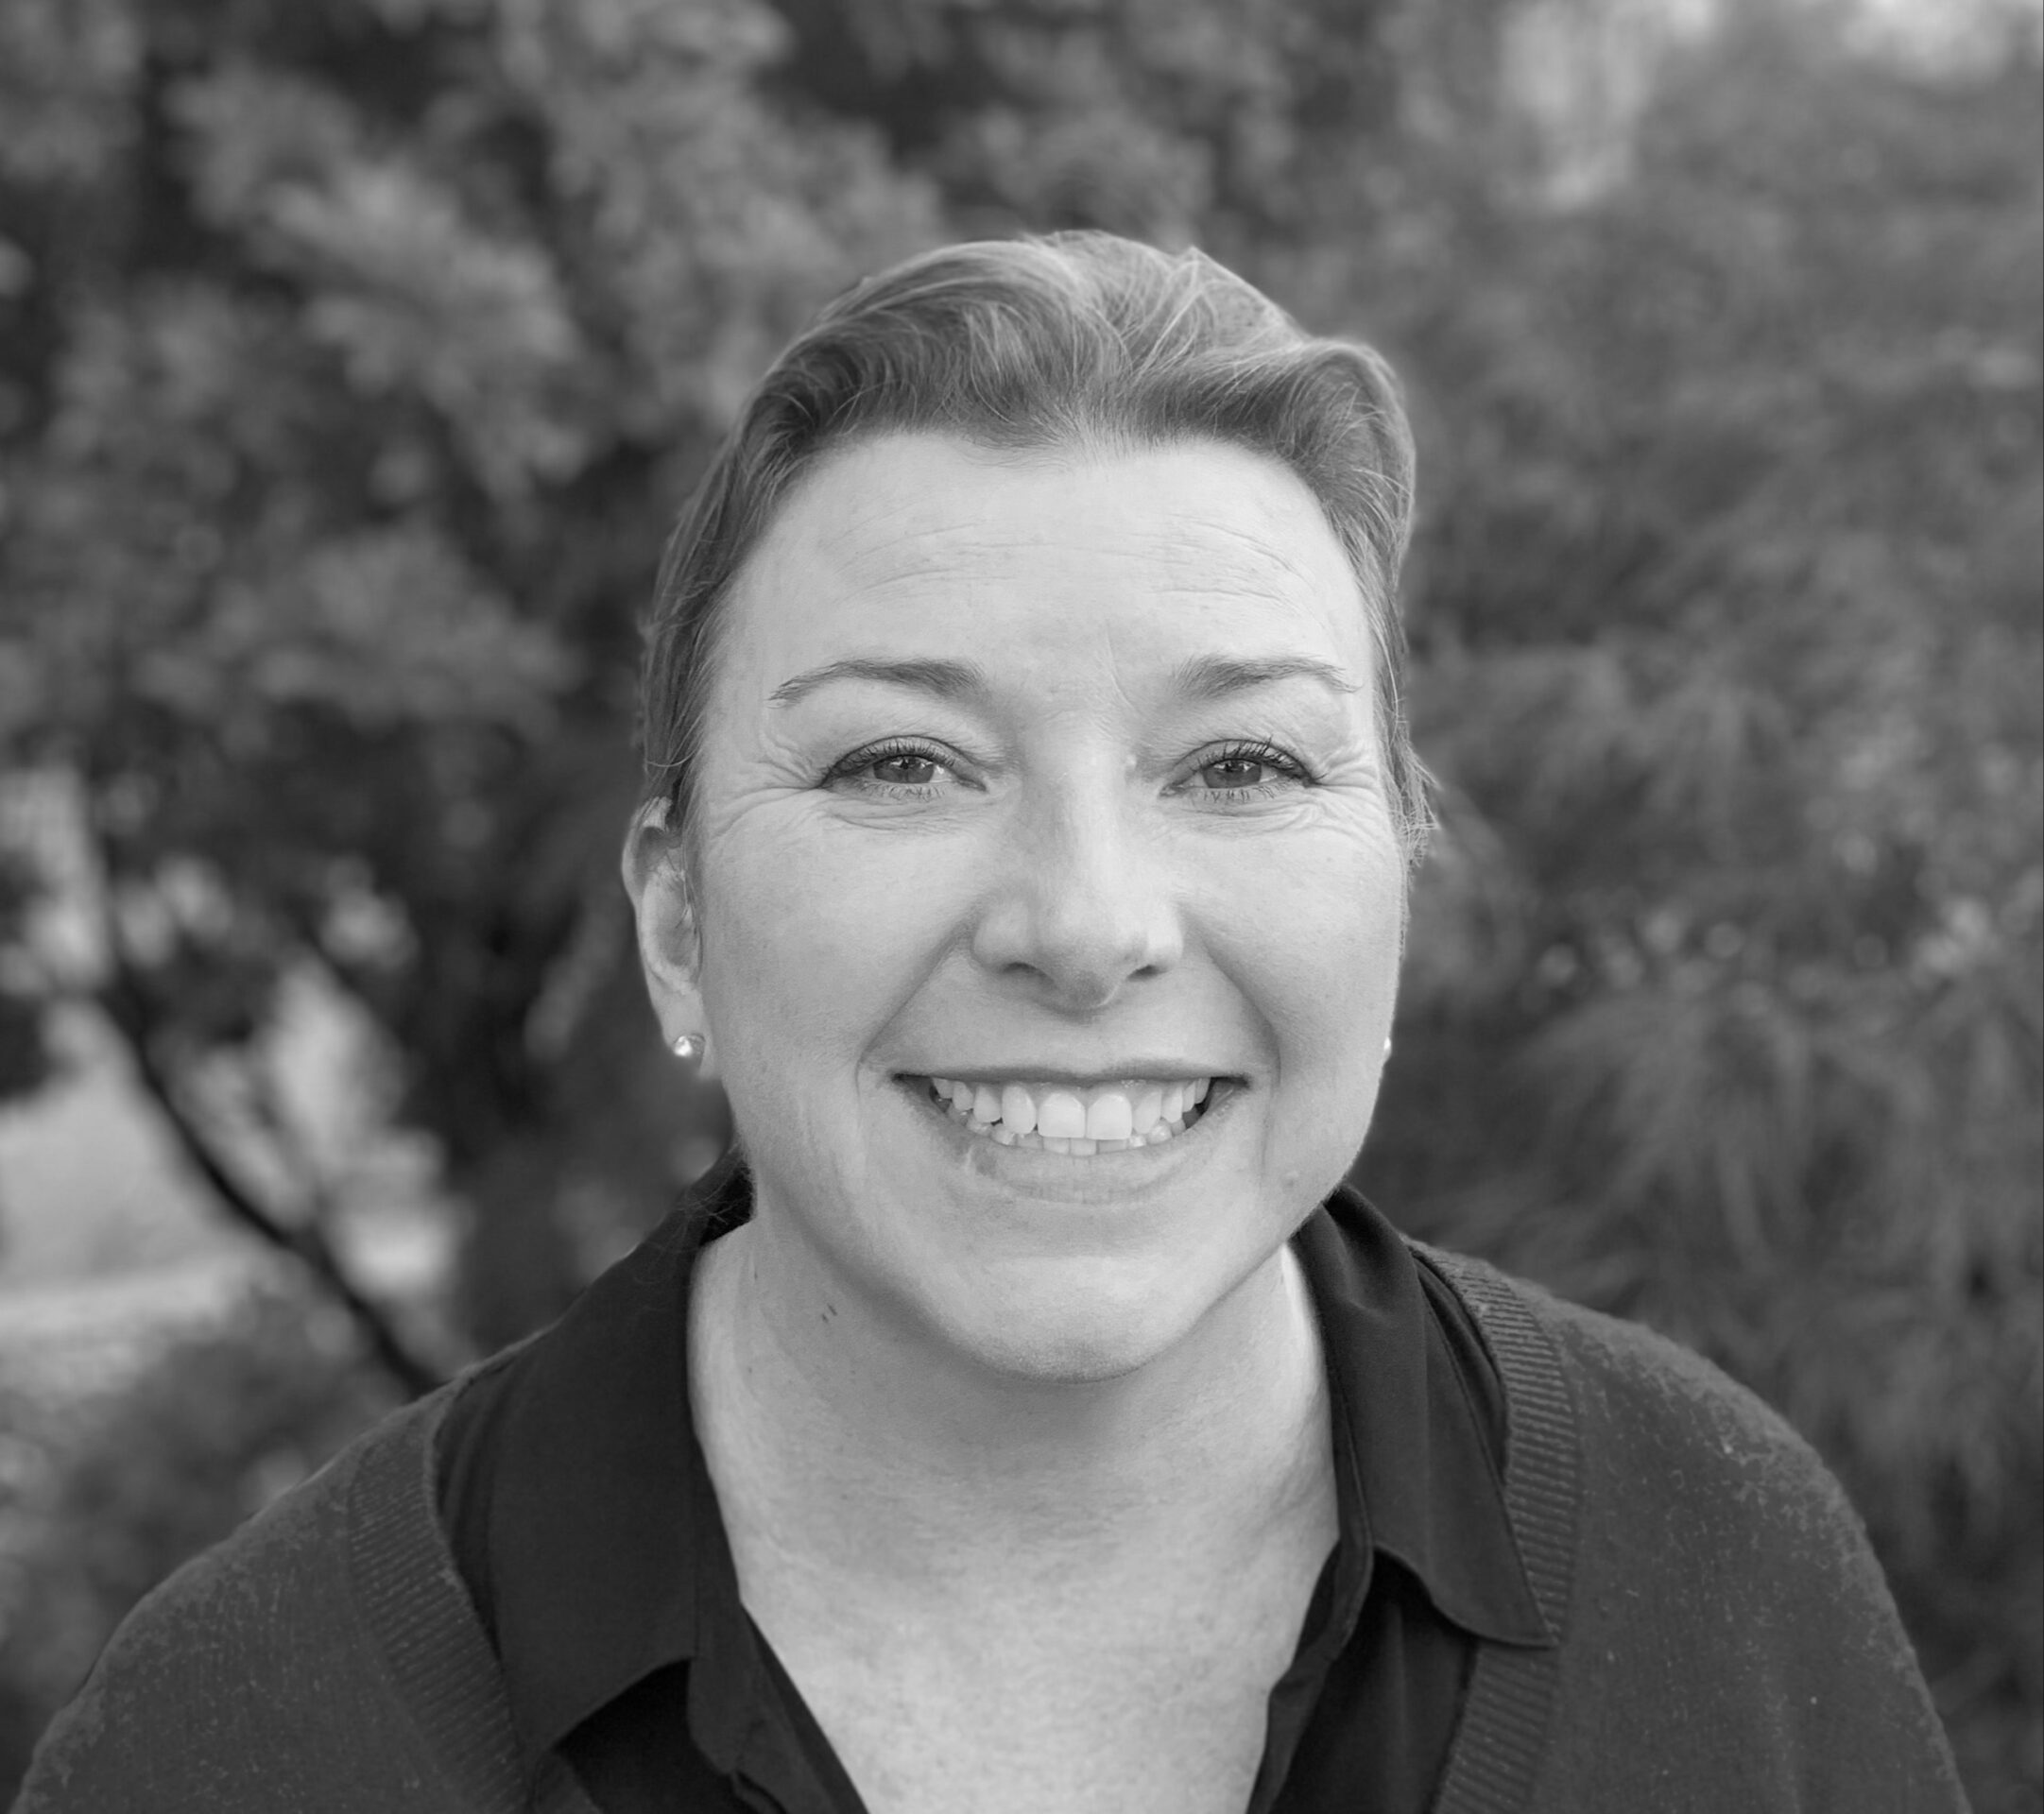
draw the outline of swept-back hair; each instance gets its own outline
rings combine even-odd
[[[1412,750],[1401,694],[1405,647],[1395,588],[1410,528],[1414,447],[1395,374],[1369,347],[1309,335],[1253,286],[1196,250],[1175,255],[1106,233],[1087,232],[949,246],[910,259],[838,296],[784,351],[751,395],[686,506],[665,553],[647,622],[641,709],[647,800],[669,800],[671,824],[688,828],[726,598],[735,576],[800,477],[847,443],[888,433],[939,433],[1000,452],[1113,452],[1207,440],[1238,446],[1280,459],[1315,493],[1357,575],[1375,646],[1377,718],[1388,793],[1407,861],[1417,864],[1431,824],[1425,774]]]

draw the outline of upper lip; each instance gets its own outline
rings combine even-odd
[[[1022,1084],[1086,1087],[1128,1081],[1169,1083],[1228,1078],[1232,1074],[1221,1069],[1190,1066],[1182,1059],[1138,1058],[1082,1069],[1025,1064],[1009,1067],[966,1066],[903,1073],[910,1076],[938,1078],[970,1085]]]

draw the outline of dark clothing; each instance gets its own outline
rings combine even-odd
[[[1864,1533],[1816,1457],[1768,1410],[1699,1359],[1643,1330],[1562,1303],[1466,1258],[1423,1254],[1473,1316],[1503,1389],[1508,1435],[1504,1502],[1549,1645],[1477,1640],[1434,1814],[1964,1814],[1949,1751]],[[385,1420],[318,1474],[166,1581],[130,1615],[38,1749],[16,1814],[597,1814],[558,1751],[528,1772],[503,1669],[463,1588],[435,1508],[434,1436],[451,1400],[531,1349],[507,1355]],[[733,1761],[754,1779],[807,1766],[770,1757],[772,1721],[737,1733],[715,1723],[714,1656],[699,1651],[689,1670],[690,1711],[715,1773]],[[1352,1803],[1311,1814],[1362,1814]]]
[[[558,1747],[605,1814],[743,1808],[730,1775],[789,1814],[852,1814],[864,1806],[815,1720],[742,1606],[713,1487],[692,1432],[685,1364],[688,1284],[701,1239],[745,1220],[750,1198],[742,1174],[730,1177],[703,1215],[680,1217],[593,1288],[549,1335],[462,1393],[441,1425],[440,1508],[454,1556],[502,1661],[516,1733],[529,1767]],[[1344,1190],[1314,1215],[1295,1241],[1319,1316],[1331,1397],[1340,1536],[1320,1575],[1292,1666],[1275,1688],[1250,1814],[1301,1814],[1326,1806],[1424,1814],[1440,1776],[1476,1642],[1549,1643],[1513,1542],[1500,1481],[1506,1439],[1501,1388],[1472,1322],[1453,1293],[1361,1198]]]

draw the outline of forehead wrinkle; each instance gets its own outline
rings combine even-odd
[[[1254,600],[1310,623],[1321,621],[1330,606],[1368,611],[1344,551],[1327,540],[1325,518],[1310,495],[1265,497],[1268,521],[1248,526],[1229,521],[1228,508],[1203,512],[1193,502],[1155,496],[1125,516],[1113,515],[1107,492],[1090,493],[1064,521],[1009,515],[999,491],[959,496],[942,484],[946,467],[987,468],[969,449],[948,448],[946,458],[923,487],[838,485],[850,450],[830,459],[787,504],[794,536],[782,543],[776,581],[821,608],[948,605],[969,609],[1006,599],[1024,604],[1036,590],[1126,593],[1207,613]],[[1015,477],[1025,491],[1033,473],[1026,463]]]
[[[1231,562],[1245,578],[1275,570],[1302,588],[1316,591],[1321,582],[1288,549],[1246,528],[1189,512],[1173,512],[1159,528],[1157,551],[1169,562],[1211,558],[1217,553]]]
[[[1148,540],[1143,556],[1166,583],[1162,589],[1196,599],[1225,603],[1231,598],[1253,598],[1275,605],[1296,616],[1311,617],[1331,592],[1344,608],[1363,606],[1346,561],[1336,570],[1318,573],[1284,547],[1248,530],[1189,514],[1176,519]]]
[[[1293,540],[1327,529],[1324,514],[1290,471],[1276,461],[1255,460],[1289,477],[1300,495],[1264,498],[1276,507],[1278,536],[1267,536],[1161,498],[1155,501],[1155,517],[1103,514],[1047,537],[1039,524],[1013,522],[984,492],[961,501],[941,483],[946,471],[1012,471],[1019,490],[1027,490],[1036,477],[1073,471],[1073,464],[1059,459],[1008,461],[948,436],[885,437],[871,451],[885,458],[904,454],[920,462],[938,455],[935,488],[832,487],[830,481],[861,462],[859,443],[828,454],[784,507],[800,522],[799,541],[854,594],[921,577],[957,578],[975,556],[1048,552],[1150,567],[1160,578],[1190,570],[1199,577],[1191,590],[1211,590],[1216,576],[1236,589],[1282,601],[1292,586],[1317,594],[1330,577],[1297,556]],[[834,490],[836,508],[816,509],[819,489]],[[1108,473],[1121,461],[1076,461]],[[1345,559],[1342,577],[1353,577]]]
[[[831,583],[848,599],[883,590],[904,579],[938,576],[946,561],[926,521],[927,500],[919,496],[898,496],[866,487],[827,486],[843,458],[842,454],[813,473],[784,505],[779,518],[767,530],[767,543],[797,574],[805,569]],[[818,506],[817,496],[824,489],[830,493],[830,507]]]
[[[988,524],[958,525],[922,537],[902,537],[873,546],[841,548],[832,564],[841,604],[867,600],[912,603],[934,597],[959,602],[1014,586],[1061,585],[1091,571],[1106,583],[1159,597],[1225,606],[1231,600],[1256,598],[1295,613],[1308,609],[1327,586],[1290,559],[1251,538],[1230,537],[1239,547],[1215,546],[1215,524],[1200,523],[1209,539],[1205,548],[1163,532],[1145,533],[1126,546],[1106,546]],[[1078,568],[1031,570],[1027,557],[1045,549]]]
[[[992,524],[950,522],[918,527],[913,506],[873,515],[863,524],[844,524],[816,550],[833,603],[844,606],[964,602],[1021,576],[1008,563],[988,558],[1012,551],[1026,555],[1033,543],[1027,536],[996,532]],[[886,533],[889,522],[902,526]],[[861,533],[877,527],[879,534]]]

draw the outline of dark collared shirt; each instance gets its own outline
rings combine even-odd
[[[604,1814],[775,1808],[784,1814],[857,1814],[864,1806],[829,1741],[743,1605],[713,1489],[691,1425],[685,1313],[696,1253],[750,1212],[747,1181],[734,1172],[596,1281],[554,1328],[469,1385],[441,1429],[439,1502],[454,1554],[502,1663],[517,1738],[529,1770],[554,1750],[566,1757]],[[1506,1520],[1500,1481],[1504,1439],[1503,1399],[1493,1368],[1461,1303],[1363,1198],[1343,1189],[1294,1238],[1319,1317],[1331,1386],[1339,1534],[1314,1590],[1293,1663],[1274,1687],[1250,1814],[1314,1814],[1337,1808],[1423,1814],[1438,1782],[1477,1643],[1548,1643]]]

